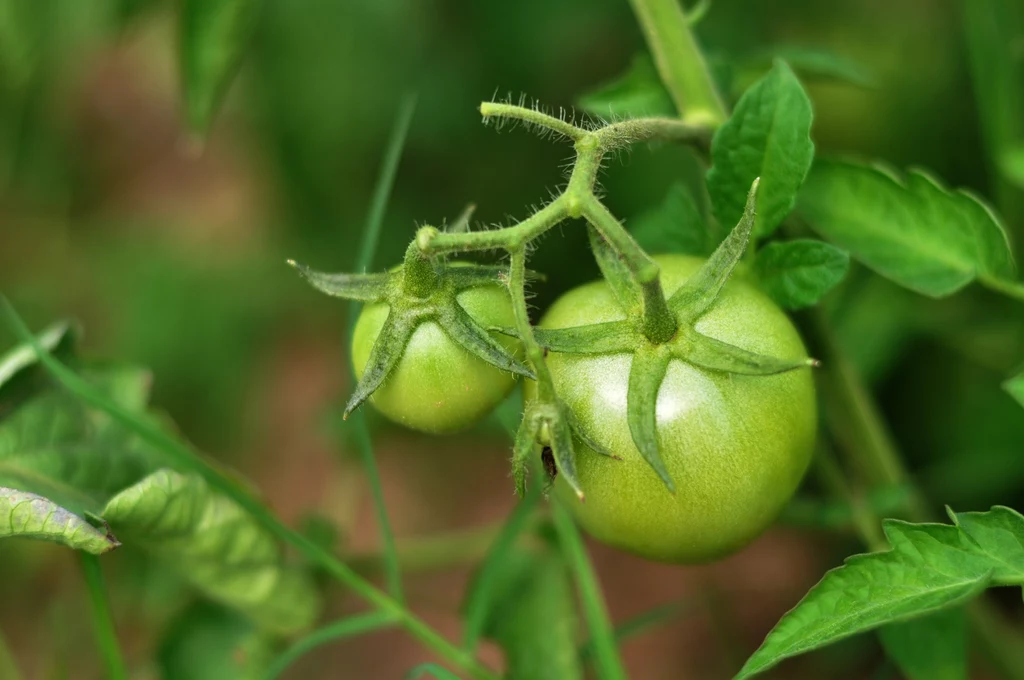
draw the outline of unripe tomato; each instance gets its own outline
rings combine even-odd
[[[479,421],[494,409],[511,391],[516,377],[491,365],[470,353],[451,339],[436,321],[426,321],[415,330],[400,361],[384,383],[370,398],[371,403],[388,418],[410,428],[430,433],[449,433],[464,429]],[[515,325],[511,302],[505,289],[496,284],[471,288],[459,293],[458,302],[483,328],[495,326],[510,327]],[[373,346],[389,313],[387,303],[365,305],[357,321],[352,344],[352,357],[357,379],[361,378]],[[518,341],[506,336],[495,335],[512,353],[518,349]]]
[[[632,355],[574,355],[551,352],[547,357],[558,394],[575,413],[584,431],[623,460],[600,456],[575,440],[577,473],[586,499],[581,503],[566,483],[556,477],[555,492],[589,533],[606,543],[655,560],[691,563],[712,560],[741,548],[761,533],[775,518],[794,493],[809,464],[816,432],[816,402],[809,368],[771,376],[735,375],[701,369],[677,359],[671,362],[657,399],[657,425],[661,455],[678,491],[673,496],[634,446],[627,422],[627,391]],[[734,276],[727,284],[712,309],[695,324],[698,332],[750,351],[782,358],[806,357],[806,349],[789,319],[772,301],[747,282]],[[541,328],[560,328],[618,320],[625,317],[607,284],[602,280],[575,288],[560,297],[543,317]],[[702,265],[703,259],[668,254],[657,258],[666,295],[671,295]],[[535,383],[527,381],[527,398],[533,397]]]

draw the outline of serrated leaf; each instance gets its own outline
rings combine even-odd
[[[792,209],[799,190],[810,168],[814,153],[814,145],[810,137],[812,110],[808,97],[791,69],[783,61],[776,61],[771,71],[754,85],[741,97],[731,118],[716,131],[711,146],[712,166],[707,175],[708,188],[716,215],[723,224],[736,224],[743,214],[749,187],[756,178],[761,178],[758,196],[758,213],[753,234],[757,239],[770,235]]]
[[[237,613],[210,602],[198,601],[189,607],[171,624],[160,646],[157,658],[163,680],[256,680],[262,677],[271,657],[271,641],[249,621]]]
[[[282,634],[294,633],[310,626],[318,614],[319,600],[309,575],[300,569],[286,565],[281,551],[275,540],[249,515],[230,499],[211,490],[200,477],[184,475],[166,469],[155,472],[110,500],[102,515],[125,545],[138,545],[151,552],[212,599],[241,612],[267,630]]]
[[[879,631],[879,637],[888,657],[892,660],[909,680],[967,680],[966,622],[963,608],[951,608],[909,621],[883,626]]]
[[[742,669],[737,679],[750,677],[771,667],[783,660],[884,625],[916,618],[965,602],[991,585],[1024,585],[1024,517],[1010,508],[997,507],[988,512],[956,515],[957,525],[915,524],[888,519],[883,526],[892,550],[850,557],[843,566],[829,572],[776,626]]]
[[[491,604],[483,628],[485,636],[498,642],[506,653],[509,677],[533,680],[571,680],[584,677],[577,653],[577,616],[572,583],[567,568],[556,554],[525,549],[517,549],[508,553],[499,572],[494,574]]]
[[[911,290],[933,297],[942,297],[952,294],[978,277],[1009,280],[1013,278],[1015,269],[1005,228],[991,211],[975,197],[962,191],[949,191],[923,172],[912,170],[902,180],[884,167],[832,161],[816,163],[800,196],[800,212],[817,232],[880,274]]]
[[[688,187],[680,182],[671,186],[661,204],[656,208],[640,215],[630,222],[630,230],[635,240],[650,254],[671,253],[706,256],[712,252],[721,240],[722,235],[708,226],[705,222],[694,198]]]
[[[0,486],[0,538],[27,538],[51,542],[93,554],[102,554],[119,546],[117,539],[108,532],[92,526],[88,521],[40,495]]]
[[[808,239],[770,243],[758,252],[754,262],[754,272],[760,286],[777,304],[788,309],[798,309],[814,305],[843,279],[849,269],[849,254],[827,243]]]
[[[1003,388],[1024,408],[1024,368],[1020,372],[1003,383]]]
[[[182,87],[184,93],[187,122],[192,131],[205,135],[227,89],[234,77],[253,33],[260,4],[259,0],[182,0],[180,7],[180,60]]]
[[[578,105],[586,112],[607,120],[653,116],[675,117],[676,113],[672,100],[661,81],[649,54],[643,53],[634,57],[629,68],[622,76],[600,86],[579,98]]]

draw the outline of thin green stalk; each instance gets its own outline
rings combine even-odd
[[[278,656],[270,665],[264,674],[264,680],[275,680],[292,664],[315,648],[347,638],[365,634],[376,631],[395,623],[392,617],[381,612],[371,612],[356,615],[333,622],[308,634],[296,642]]]
[[[106,671],[106,677],[110,680],[127,680],[127,674],[106,592],[99,561],[96,556],[84,552],[79,553],[84,577],[90,597],[92,612],[93,624],[98,646]]]
[[[1024,282],[1016,281],[1010,281],[993,277],[982,276],[978,279],[982,284],[992,290],[1000,293],[1017,300],[1024,302]]]
[[[163,430],[156,424],[124,409],[96,390],[93,386],[52,356],[36,339],[5,297],[0,296],[0,308],[18,339],[33,348],[41,363],[56,380],[76,397],[107,414],[115,421],[163,453],[170,467],[199,475],[216,491],[225,495],[253,517],[256,522],[275,538],[293,546],[307,559],[381,611],[390,614],[411,635],[442,658],[481,680],[494,680],[497,676],[473,657],[451,643],[408,610],[404,605],[375,587],[314,542],[282,523],[239,482],[226,476],[187,446]]]
[[[615,626],[614,631],[614,636],[616,643],[621,643],[675,619],[693,608],[693,602],[687,600],[671,602],[652,608]],[[579,653],[581,660],[586,663],[592,660],[594,653],[594,644],[589,640],[580,647]]]
[[[709,124],[716,127],[726,120],[727,115],[725,106],[708,72],[704,57],[690,29],[690,23],[687,19],[678,0],[630,0],[634,12],[640,24],[659,73],[684,121],[699,124]]]
[[[611,625],[601,589],[587,554],[579,532],[567,510],[555,501],[552,505],[552,514],[558,537],[577,583],[584,614],[590,633],[596,670],[599,678],[603,680],[623,680],[627,677],[618,652],[614,631]]]
[[[408,94],[402,102],[391,132],[389,142],[375,187],[356,266],[356,271],[365,272],[370,268],[379,241],[385,210],[389,200],[407,135],[416,106],[416,94]],[[385,575],[388,591],[398,602],[403,600],[402,579],[395,541],[386,506],[369,430],[362,412],[357,412],[350,419],[355,430],[361,460],[371,491],[371,496],[384,550],[385,560]],[[361,305],[353,301],[350,305],[350,314],[348,336],[350,347]]]
[[[491,591],[496,576],[516,541],[529,525],[534,511],[541,496],[539,484],[532,484],[528,489],[526,496],[519,502],[502,527],[478,572],[464,612],[463,648],[470,653],[475,653],[491,602]]]
[[[544,351],[536,341],[530,321],[525,299],[526,255],[525,248],[521,247],[510,251],[511,258],[509,288],[512,301],[517,330],[529,361],[536,377],[538,396],[541,401],[551,402],[554,398],[555,392],[553,378],[547,365]]]
[[[0,630],[0,677],[12,680],[22,680],[23,676],[20,672],[12,653],[7,643],[6,639]]]

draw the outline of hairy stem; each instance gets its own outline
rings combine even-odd
[[[659,344],[666,342],[674,336],[678,328],[675,316],[669,308],[660,281],[660,268],[635,241],[622,225],[601,202],[591,195],[584,203],[584,216],[621,257],[640,286],[643,303],[642,332],[651,342]]]
[[[425,254],[434,255],[497,249],[512,250],[523,246],[555,226],[567,216],[564,199],[560,197],[524,220],[515,225],[503,229],[456,233],[441,232],[431,227],[421,228],[417,234],[416,244]]]
[[[546,363],[544,351],[535,338],[529,319],[529,315],[525,299],[525,274],[526,252],[523,246],[510,251],[511,258],[509,288],[512,300],[517,330],[537,379],[538,396],[541,401],[552,402],[555,398],[555,390],[552,376]]]
[[[716,127],[726,120],[727,114],[725,106],[708,71],[704,57],[691,32],[689,23],[678,0],[630,0],[634,12],[640,24],[659,73],[684,121],[699,124],[707,124]]]

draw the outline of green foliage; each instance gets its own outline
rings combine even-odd
[[[583,678],[577,650],[578,621],[569,572],[557,553],[524,548],[518,548],[507,553],[494,578],[489,606],[483,627],[483,634],[499,643],[505,651],[510,677],[526,680],[570,680]]]
[[[0,487],[0,538],[21,537],[48,541],[94,554],[100,554],[118,547],[119,543],[108,531],[93,526],[86,520],[70,512],[52,501],[33,493]]]
[[[632,235],[643,248],[652,254],[675,253],[702,256],[709,256],[725,236],[718,228],[706,223],[689,188],[684,183],[678,182],[671,185],[660,205],[636,217],[629,225]]]
[[[1024,370],[1023,370],[1014,376],[1008,379],[1003,385],[1005,390],[1023,406],[1024,406]]]
[[[885,625],[879,629],[880,640],[886,652],[909,680],[967,680],[967,642],[965,613],[962,607],[953,607],[907,621]]]
[[[214,491],[200,477],[183,475],[165,469],[157,471],[110,499],[102,514],[124,544],[141,546],[175,569],[192,584],[213,599],[241,611],[268,630],[282,634],[291,634],[309,627],[319,614],[319,599],[310,577],[304,570],[287,565],[275,539],[259,526],[243,509],[226,497]]]
[[[743,668],[736,680],[750,677],[771,667],[783,660],[884,625],[908,620],[965,603],[990,586],[1024,585],[1024,517],[1010,508],[996,506],[990,512],[951,514],[955,526],[936,524],[915,524],[887,519],[883,528],[892,550],[850,557],[843,566],[829,572],[777,625]]]
[[[269,661],[270,644],[266,637],[248,620],[232,610],[204,601],[197,601],[183,611],[170,625],[161,643],[157,658],[163,680],[257,680]]]
[[[629,69],[621,76],[592,90],[578,98],[578,104],[583,110],[602,119],[611,120],[648,116],[674,116],[676,112],[670,96],[661,82],[650,56],[642,52],[632,59]]]
[[[817,162],[801,194],[800,212],[819,233],[877,272],[914,291],[933,297],[942,297],[952,294],[975,279],[1008,281],[1014,277],[1014,266],[1004,226],[988,207],[973,196],[961,191],[949,191],[922,171],[911,171],[902,180],[882,166],[870,166],[846,162]]]
[[[708,187],[715,213],[723,224],[735,224],[741,217],[751,183],[759,177],[758,210],[754,232],[755,237],[762,238],[771,234],[791,210],[814,157],[814,145],[810,137],[812,113],[810,101],[793,72],[785,62],[777,61],[770,72],[743,94],[730,119],[717,130],[712,141],[711,155],[713,164],[707,175]]]
[[[762,289],[779,305],[788,309],[799,309],[817,304],[824,295],[841,282],[849,268],[849,255],[843,251],[823,242],[812,240],[795,240],[770,243],[758,252],[754,262],[753,271]]]

